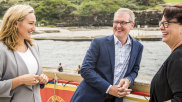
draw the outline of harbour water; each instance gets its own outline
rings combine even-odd
[[[56,67],[57,67],[60,62],[62,63],[63,68],[71,68],[75,69],[78,68],[78,65],[81,65],[84,58],[86,52],[90,45],[90,41],[63,41],[45,40],[37,40],[36,42],[38,43],[40,50],[41,57],[41,61],[43,66]],[[143,55],[139,72],[140,75],[149,76],[151,76],[152,77],[160,67],[170,53],[170,49],[169,48],[166,44],[161,41],[140,41],[144,46]]]

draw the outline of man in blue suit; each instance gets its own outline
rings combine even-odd
[[[130,30],[132,30],[134,26],[135,17],[133,12],[130,10],[126,8],[121,8],[114,14],[113,29],[113,35],[93,39],[84,59],[81,69],[81,75],[83,78],[83,80],[78,87],[73,96],[71,100],[71,102],[122,102],[124,96],[130,94],[131,90],[132,89],[128,89],[129,86],[133,84],[138,72],[143,50],[143,45],[135,39],[130,36],[129,34]]]

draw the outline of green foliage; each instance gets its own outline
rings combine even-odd
[[[164,2],[169,3],[181,3],[182,1],[180,0],[164,0]]]
[[[132,10],[136,10],[138,8],[136,4],[137,4],[136,1],[137,0],[122,0],[122,2],[121,7],[128,8],[130,8]]]
[[[76,10],[76,9],[73,4],[72,4],[66,0],[44,0],[40,2],[40,5],[35,8],[36,14],[37,16],[38,14],[37,19],[39,21],[48,21],[49,23],[49,24],[58,22],[58,21],[60,17],[68,15],[72,13],[72,11]]]
[[[84,0],[67,0],[76,5],[80,5]]]
[[[139,5],[150,6],[154,6],[155,5],[163,2],[163,0],[136,0],[136,1]]]
[[[10,6],[8,3],[3,1],[3,2],[0,3],[0,16],[3,17],[3,16],[6,11]]]
[[[113,13],[118,9],[122,7],[129,8],[133,10],[142,10],[151,9],[156,9],[160,8],[160,6],[156,6],[160,3],[164,3],[163,0],[6,0],[6,2],[0,2],[0,16],[2,17],[5,11],[12,5],[17,4],[17,3],[20,4],[26,3],[24,4],[29,4],[34,7],[35,10],[38,23],[43,23],[41,24],[48,25],[58,23],[60,19],[66,17],[70,15],[85,16],[91,16],[101,14],[109,14]],[[172,0],[173,1],[182,1],[180,0]],[[165,0],[167,2],[171,0],[169,0]]]
[[[86,16],[91,16],[95,14],[102,13],[107,13],[105,14],[110,13],[116,12],[115,11],[119,8],[120,8],[122,3],[118,0],[84,0],[80,5],[79,7],[78,5],[78,9],[76,13],[77,15]]]
[[[163,10],[164,9],[161,5],[158,5],[148,8],[148,10]]]
[[[155,9],[159,8],[162,9],[159,7],[159,3],[160,4],[165,2],[162,0],[136,0],[137,10],[142,10],[151,9]]]

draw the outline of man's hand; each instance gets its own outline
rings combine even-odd
[[[124,88],[119,87],[116,85],[115,85],[111,86],[111,88],[109,90],[109,94],[117,97],[123,97],[122,92],[124,92]]]
[[[123,87],[127,89],[128,89],[128,88],[130,84],[130,80],[127,78],[123,78],[125,79],[121,79],[119,84],[118,85],[119,87]]]
[[[109,94],[120,98],[121,97],[125,97],[123,96],[129,95],[132,90],[124,87],[127,87],[123,85],[125,85],[125,81],[120,81],[122,82],[118,85],[115,85],[111,86],[110,90],[109,88]]]

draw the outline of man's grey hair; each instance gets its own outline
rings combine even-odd
[[[135,16],[132,10],[131,10],[127,8],[122,8],[118,9],[114,14],[114,18],[116,14],[123,13],[124,12],[129,14],[130,16],[130,21],[135,22]]]

